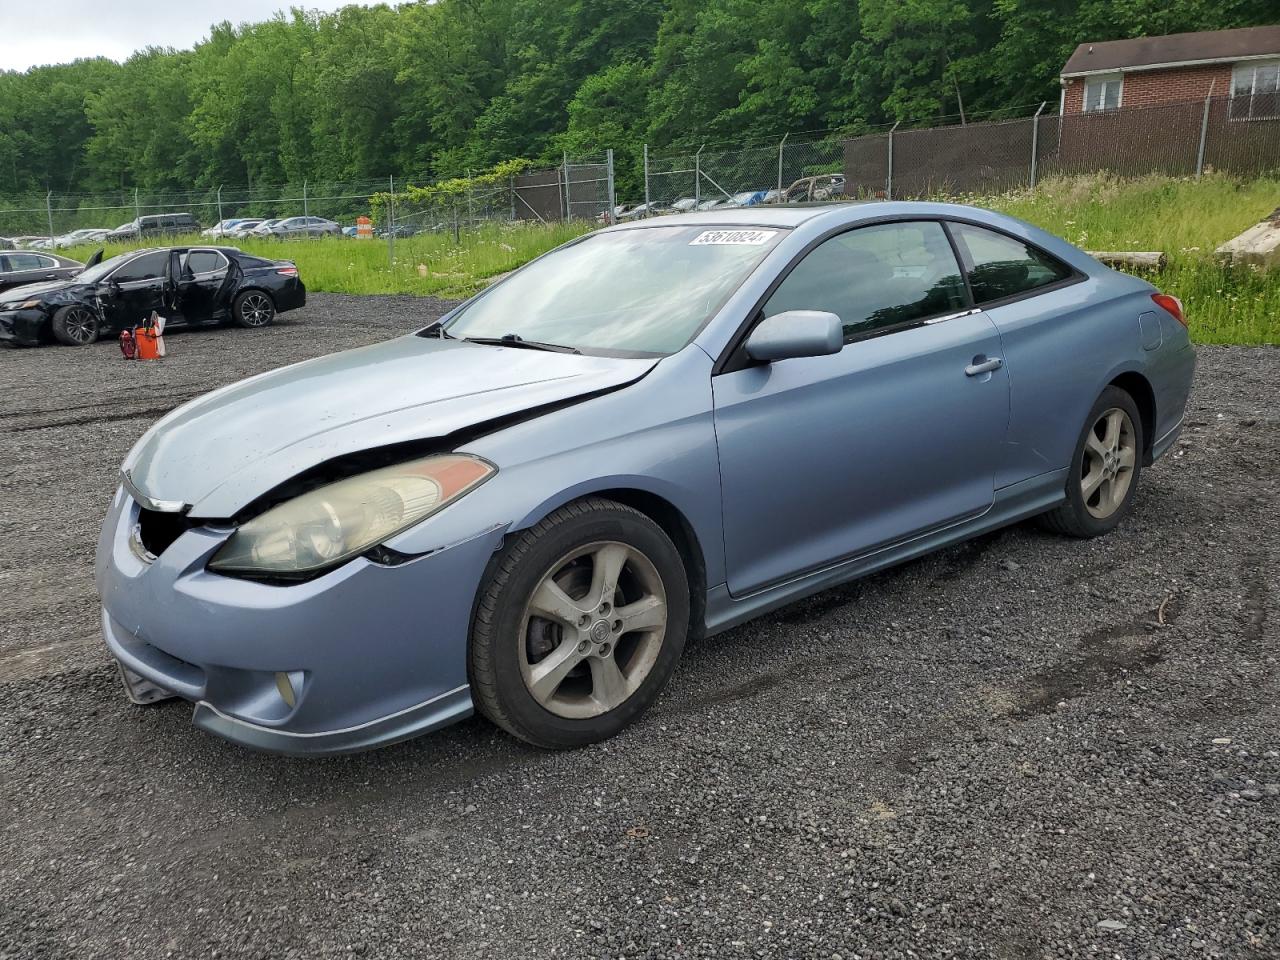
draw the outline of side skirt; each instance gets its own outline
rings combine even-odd
[[[722,583],[707,591],[705,635],[718,633],[785,605],[837,585],[856,579],[1047,511],[1065,499],[1067,468],[1040,475],[998,490],[991,509],[973,519],[882,548],[744,597],[735,598],[730,595],[726,584]]]

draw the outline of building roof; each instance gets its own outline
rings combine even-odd
[[[1199,32],[1080,44],[1061,70],[1064,77],[1120,70],[1147,70],[1179,65],[1225,62],[1264,57],[1280,57],[1280,25]]]

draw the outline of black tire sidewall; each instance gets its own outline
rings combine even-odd
[[[66,334],[63,324],[66,316],[70,311],[77,309],[89,309],[78,304],[69,304],[57,309],[50,323],[50,329],[55,339],[62,345],[76,347],[85,346],[96,341],[101,334],[101,324],[96,315],[92,317],[95,325],[94,337],[88,342],[79,341]]]
[[[1085,536],[1096,536],[1109,532],[1119,525],[1131,510],[1138,487],[1143,465],[1145,438],[1140,412],[1130,394],[1115,386],[1109,386],[1100,396],[1092,408],[1080,433],[1071,465],[1067,486],[1067,506],[1071,513],[1071,519]],[[1126,412],[1134,426],[1136,451],[1132,478],[1123,503],[1115,512],[1105,519],[1094,517],[1086,507],[1080,481],[1088,434],[1104,411],[1118,407]]]
[[[642,515],[621,509],[595,508],[587,514],[562,523],[532,541],[500,589],[489,630],[473,631],[473,643],[488,643],[497,696],[508,726],[527,741],[552,748],[569,748],[599,741],[615,735],[647,711],[665,684],[682,654],[688,630],[690,606],[687,576],[678,551],[660,527]],[[522,622],[525,605],[540,580],[555,561],[578,547],[601,541],[621,541],[643,552],[654,565],[667,593],[668,622],[662,648],[654,665],[637,691],[620,706],[602,716],[584,719],[568,719],[553,714],[536,701],[524,683],[519,664]]]
[[[265,291],[254,289],[243,291],[237,294],[233,302],[232,315],[233,321],[240,326],[249,329],[260,329],[273,324],[277,313],[273,297]],[[253,295],[263,295],[271,305],[271,316],[265,324],[251,324],[246,322],[243,315],[243,306],[246,299]]]

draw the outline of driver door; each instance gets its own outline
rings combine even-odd
[[[800,261],[763,306],[762,316],[795,309],[824,310],[841,317],[846,343],[838,354],[760,364],[741,360],[713,378],[714,416],[722,480],[724,534],[729,592],[737,597],[892,545],[985,512],[993,503],[995,470],[1009,419],[1009,391],[998,332],[986,314],[971,307],[962,274],[942,224],[932,221],[909,221],[860,227],[823,241]]]
[[[122,265],[100,286],[99,295],[105,317],[109,325],[116,328],[132,328],[146,323],[152,311],[163,312],[165,308],[168,251],[155,251],[135,258]]]

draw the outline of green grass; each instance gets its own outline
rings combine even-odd
[[[1242,181],[1215,174],[1198,180],[1154,176],[1126,181],[1103,175],[1046,181],[1035,190],[972,201],[1019,217],[1089,250],[1140,250],[1165,251],[1169,264],[1160,274],[1143,274],[1151,283],[1183,300],[1193,338],[1200,343],[1280,344],[1280,268],[1267,273],[1252,265],[1223,266],[1212,257],[1215,248],[1266,217],[1280,205],[1280,177]]]
[[[390,260],[387,241],[379,239],[365,240],[341,237],[288,241],[265,238],[229,239],[225,242],[254,255],[295,261],[310,292],[432,295],[455,298],[468,296],[482,287],[487,279],[511,270],[562,243],[592,229],[591,223],[576,222],[568,224],[495,223],[464,231],[456,244],[451,233],[433,233],[395,240],[395,261]],[[85,260],[100,244],[61,251],[70,257]],[[144,244],[107,244],[104,256],[108,257]],[[172,243],[210,243],[207,238],[173,238]]]
[[[1185,302],[1193,338],[1201,343],[1280,344],[1280,268],[1268,274],[1253,266],[1224,266],[1214,261],[1213,250],[1280,206],[1280,177],[1242,181],[1215,174],[1196,180],[1152,176],[1128,180],[1099,175],[1045,181],[1035,190],[966,200],[1022,218],[1089,250],[1163,250],[1168,256],[1168,268],[1146,279]],[[337,238],[292,242],[264,239],[231,241],[252,254],[295,260],[310,291],[361,294],[394,293],[464,297],[481,288],[487,279],[515,268],[554,247],[593,228],[590,223],[567,224],[492,224],[463,232],[458,244],[450,234],[429,234],[395,241],[395,263],[389,261],[386,241]],[[69,255],[84,259],[94,247],[72,250]],[[111,246],[108,257],[128,247]]]

